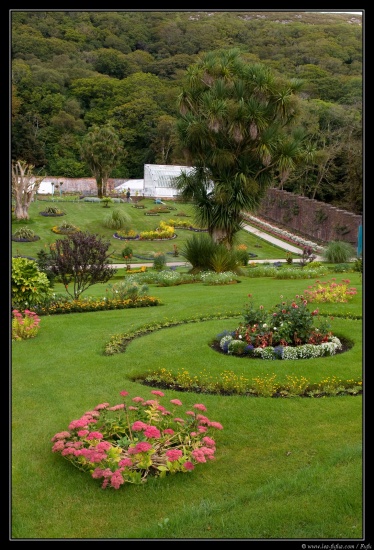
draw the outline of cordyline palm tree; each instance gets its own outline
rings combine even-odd
[[[189,175],[183,172],[175,181],[183,199],[192,199],[196,206],[196,221],[207,228],[213,240],[231,248],[236,235],[243,223],[242,212],[255,212],[266,190],[278,177],[283,182],[302,158],[304,134],[300,129],[291,130],[298,113],[298,100],[296,93],[301,85],[301,81],[276,78],[269,69],[260,64],[248,64],[237,49],[209,52],[187,70],[185,83],[178,99],[178,105],[180,114],[177,124],[179,139],[184,147],[187,163],[195,168]]]
[[[118,164],[121,158],[125,154],[122,148],[119,138],[115,132],[114,128],[109,124],[102,127],[93,126],[82,141],[81,150],[82,159],[86,162],[96,180],[99,199],[106,195],[106,190],[107,182],[112,171]]]

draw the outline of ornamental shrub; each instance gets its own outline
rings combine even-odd
[[[30,241],[37,240],[38,238],[34,231],[31,229],[26,227],[22,227],[18,229],[17,229],[12,236],[13,239],[21,239]]]
[[[331,263],[339,264],[340,263],[346,263],[350,261],[356,255],[354,247],[350,243],[343,241],[330,241],[326,247],[323,253],[323,258],[326,262]]]
[[[40,271],[36,261],[20,257],[12,258],[11,289],[11,296],[12,308],[23,311],[32,307],[32,305],[40,303],[47,297],[51,295],[52,291],[51,285],[46,274]]]

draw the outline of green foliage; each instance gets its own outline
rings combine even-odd
[[[158,271],[160,271],[165,267],[166,263],[166,255],[162,253],[156,253],[153,260],[153,268]]]
[[[107,181],[112,171],[119,163],[121,159],[125,154],[123,147],[117,134],[113,126],[109,123],[102,126],[94,125],[85,136],[81,145],[81,154],[93,176],[96,180],[98,192],[98,196],[101,200],[105,196],[107,191],[106,187]]]
[[[42,302],[44,298],[49,296],[52,292],[50,282],[46,274],[40,271],[36,262],[25,258],[18,257],[12,259],[11,288],[11,295],[12,307],[21,310],[30,309],[35,304]]]
[[[186,173],[177,179],[177,184],[184,198],[192,199],[196,207],[196,216],[201,225],[207,228],[214,241],[231,248],[243,220],[242,211],[253,211],[258,208],[267,188],[278,178],[283,182],[303,157],[303,136],[301,132],[287,131],[288,126],[297,119],[299,108],[298,92],[300,88],[300,82],[278,77],[268,66],[257,63],[250,64],[239,49],[231,48],[207,52],[188,69],[182,91],[178,99],[180,114],[177,126],[179,138],[194,168],[191,174]]]
[[[350,211],[362,211],[362,123],[362,26],[361,15],[352,22],[351,15],[298,12],[279,16],[279,11],[263,13],[199,13],[197,21],[188,10],[183,12],[113,13],[111,19],[105,11],[87,19],[86,13],[55,12],[23,13],[20,18],[12,17],[12,158],[24,158],[50,175],[58,174],[67,177],[88,177],[90,173],[87,164],[80,159],[80,142],[93,125],[103,126],[110,121],[118,133],[122,146],[131,153],[112,169],[112,178],[143,177],[144,163],[184,164],[186,159],[175,132],[175,100],[187,71],[196,61],[198,53],[239,47],[248,65],[261,62],[285,77],[292,78],[296,75],[304,81],[303,126],[308,126],[308,134],[318,140],[315,160],[307,169],[303,165],[292,183],[292,191],[327,202],[337,202]],[[217,103],[211,112],[212,128],[221,104]],[[34,113],[39,127],[37,133],[28,113]],[[281,96],[279,103],[287,103],[287,97]],[[298,52],[294,50],[295,36],[299,47]],[[228,66],[226,77],[233,69]],[[48,29],[55,29],[51,37]],[[345,139],[350,130],[350,140]]]
[[[109,205],[114,201],[109,197],[103,197],[101,200],[101,202],[104,206],[105,208],[109,208]]]
[[[228,250],[224,245],[220,244],[215,247],[215,249],[208,260],[210,269],[217,273],[229,272],[242,273],[240,266],[241,265],[238,258],[237,252],[233,250]]]
[[[191,273],[197,273],[200,271],[211,271],[220,272],[231,271],[235,273],[241,273],[239,258],[236,250],[228,250],[224,245],[214,242],[208,234],[204,233],[199,233],[194,235],[186,241],[185,245],[181,248],[180,253],[192,266]]]
[[[61,209],[56,206],[47,206],[43,211],[44,214],[55,215],[63,215],[64,213]]]
[[[343,241],[330,241],[326,246],[323,255],[324,260],[329,263],[333,263],[337,264],[342,263],[346,263],[352,260],[352,258],[356,255],[354,247],[350,243]]]
[[[127,228],[125,229],[130,230],[131,217],[124,211],[116,208],[110,212],[104,219],[103,223],[105,227],[115,230]]]
[[[354,271],[356,271],[360,273],[363,273],[363,258],[361,257],[362,258],[357,258],[355,262],[354,263]]]
[[[35,233],[32,229],[26,227],[22,227],[18,229],[13,233],[12,237],[16,239],[23,239],[31,241],[36,239],[36,237],[37,237]]]
[[[125,280],[108,286],[111,291],[113,299],[126,300],[130,300],[134,302],[140,297],[146,297],[149,289],[148,284],[140,284],[136,281],[125,279]]]
[[[130,246],[128,245],[122,250],[121,255],[123,258],[128,259],[132,257],[133,253],[133,248]]]

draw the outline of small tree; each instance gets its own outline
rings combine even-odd
[[[79,231],[61,239],[57,240],[54,244],[50,245],[50,249],[52,262],[51,269],[54,274],[59,277],[65,287],[67,294],[75,300],[79,299],[80,295],[89,287],[97,283],[105,283],[116,273],[117,269],[108,265],[108,259],[111,253],[107,253],[110,243],[98,235]],[[69,284],[73,282],[73,292],[69,291]]]
[[[81,152],[82,159],[86,162],[96,180],[99,198],[103,198],[106,194],[107,190],[107,182],[112,171],[118,164],[121,158],[124,154],[119,138],[112,126],[108,124],[102,127],[95,126],[90,130],[82,141]]]
[[[44,177],[35,177],[32,172],[34,168],[34,166],[22,160],[17,161],[12,163],[12,198],[14,199],[15,203],[14,215],[17,220],[25,220],[29,219],[28,211],[30,204]]]

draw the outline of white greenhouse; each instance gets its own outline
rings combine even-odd
[[[178,190],[176,189],[174,181],[176,177],[180,176],[182,172],[190,173],[193,169],[193,167],[173,165],[167,165],[145,164],[144,167],[144,196],[164,198],[175,198],[178,194]]]

